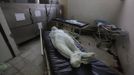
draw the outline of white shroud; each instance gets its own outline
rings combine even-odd
[[[74,41],[73,38],[66,33],[62,30],[55,27],[52,27],[52,29],[49,35],[52,42],[52,43],[56,49],[57,49],[59,53],[65,57],[70,59],[70,62],[73,67],[80,67],[80,65],[81,63],[88,64],[91,58],[94,57],[95,53],[91,52],[89,53],[81,52],[79,48],[76,47],[78,46],[76,46]]]

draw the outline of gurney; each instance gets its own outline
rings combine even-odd
[[[118,75],[118,73],[114,71],[99,60],[95,59],[95,58],[91,60],[91,63],[86,65],[82,64],[79,68],[73,68],[70,63],[69,61],[70,60],[66,58],[59,53],[53,45],[50,39],[49,35],[49,31],[45,31],[41,34],[43,35],[43,40],[45,49],[44,49],[46,53],[43,54],[46,54],[47,59],[49,63],[48,63],[50,70],[51,75]],[[77,47],[82,51],[86,51],[85,50],[77,41],[76,43]]]

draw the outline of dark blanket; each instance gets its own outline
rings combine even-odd
[[[70,59],[67,59],[64,57],[58,52],[57,51],[52,44],[52,43],[48,35],[49,35],[49,32],[44,32],[43,35],[44,46],[45,46],[48,57],[48,59],[52,75],[116,75],[118,74],[110,69],[110,68],[100,61],[96,59],[93,59],[90,64],[84,65],[85,64],[81,64],[81,67],[77,68],[73,68],[70,63],[69,60]],[[84,51],[84,48],[80,46],[81,45],[77,43],[76,45],[82,50],[80,51]]]

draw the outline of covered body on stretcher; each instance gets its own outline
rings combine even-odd
[[[67,57],[62,55],[55,47],[52,43],[51,38],[50,40],[49,33],[51,32],[46,31],[48,32],[44,31],[46,32],[43,32],[43,37],[44,43],[46,50],[47,54],[50,67],[51,71],[51,74],[54,75],[119,75],[111,69],[100,61],[96,59],[93,59],[89,62],[91,63],[85,64],[81,64],[81,66],[77,68],[72,67],[69,59],[67,58],[68,56]],[[86,51],[84,49],[79,43],[75,42],[74,42],[77,47],[77,49],[78,47],[80,51],[82,52]]]
[[[59,53],[65,57],[70,59],[70,62],[72,66],[73,67],[77,68],[80,67],[81,63],[86,64],[88,64],[91,58],[94,57],[95,53],[92,52],[88,53],[80,51],[80,49],[76,46],[74,41],[73,38],[66,33],[62,30],[55,27],[52,27],[52,29],[49,35],[50,39],[51,39],[52,43],[56,49],[57,49]]]

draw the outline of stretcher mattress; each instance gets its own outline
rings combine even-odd
[[[118,74],[110,69],[110,68],[100,61],[96,59],[93,59],[90,64],[84,65],[85,64],[80,64],[82,65],[78,68],[73,68],[70,63],[69,60],[70,59],[67,59],[60,54],[52,44],[52,43],[48,35],[49,35],[49,32],[48,31],[46,32],[47,31],[43,32],[43,37],[44,45],[46,49],[45,49],[47,53],[49,63],[51,72],[52,75],[118,75]],[[80,47],[80,44],[76,43],[77,47],[79,47],[81,51],[84,51],[84,49],[81,45]]]

